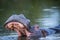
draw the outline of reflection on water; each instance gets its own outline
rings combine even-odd
[[[48,27],[46,28],[50,27],[54,27],[58,25],[59,23],[59,13],[57,7],[53,7],[49,8],[43,9],[43,13],[44,13],[42,16],[42,18],[39,18],[35,21],[38,22],[40,23],[40,26],[42,23],[42,27]]]
[[[38,39],[33,39],[35,38],[31,39],[24,37],[18,37],[18,35],[12,35],[4,36],[0,36],[0,40],[60,40],[60,34],[53,34],[55,35],[50,35],[44,38],[43,37]]]

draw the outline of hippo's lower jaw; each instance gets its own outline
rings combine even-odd
[[[14,29],[18,34],[18,36],[24,36],[28,37],[31,36],[31,33],[26,30],[22,31],[17,30],[19,29]]]

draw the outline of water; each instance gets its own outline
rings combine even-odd
[[[27,40],[28,38],[26,39],[25,38],[20,39],[20,37],[18,37],[18,35],[14,33],[10,35],[7,36],[0,36],[0,40]],[[43,37],[36,40],[60,40],[60,34],[54,34],[54,35],[50,35],[46,37]],[[30,40],[35,40],[35,39],[30,39]],[[14,34],[14,35],[13,35]]]

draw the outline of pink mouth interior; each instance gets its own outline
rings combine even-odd
[[[23,35],[27,36],[29,32],[28,31],[24,26],[23,24],[16,22],[12,22],[10,23],[9,24],[8,22],[7,27],[15,30],[18,34],[18,36],[22,36]],[[11,25],[12,25],[12,26],[11,27]]]

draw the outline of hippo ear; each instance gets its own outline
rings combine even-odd
[[[26,18],[23,14],[19,14],[18,16],[23,19],[27,19]]]
[[[18,16],[23,19],[28,20],[26,21],[30,22],[30,20],[26,18],[23,14],[19,14]]]

